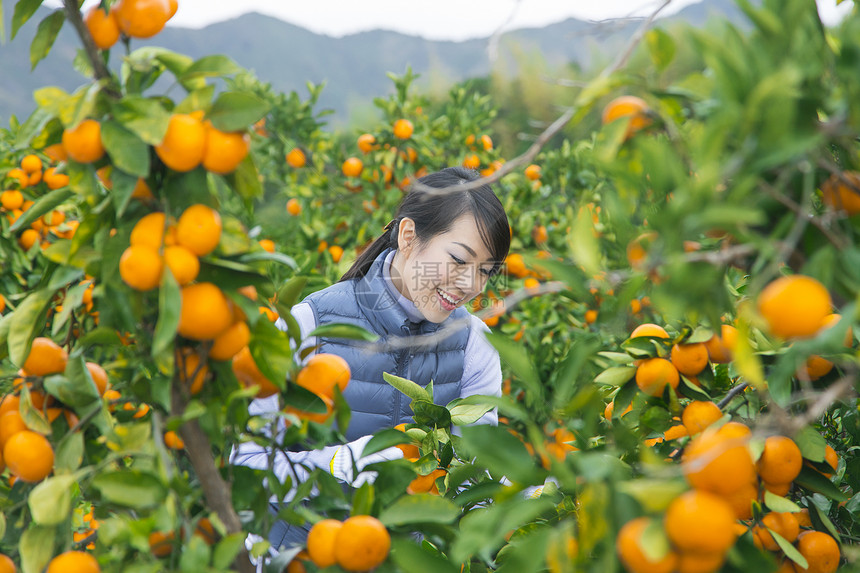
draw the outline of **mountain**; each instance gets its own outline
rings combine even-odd
[[[320,109],[334,109],[333,123],[345,123],[352,114],[367,110],[373,98],[391,92],[392,84],[385,72],[403,73],[408,66],[423,76],[421,81],[452,83],[464,79],[488,74],[493,67],[488,52],[488,39],[476,39],[456,42],[427,40],[390,31],[378,30],[336,38],[315,33],[272,17],[252,13],[200,29],[168,27],[150,41],[134,41],[133,46],[158,45],[196,58],[213,53],[225,53],[279,91],[295,91],[304,95],[306,82],[327,83],[320,99]],[[0,74],[5,80],[0,86],[0,124],[5,125],[12,113],[23,119],[35,108],[31,93],[36,89],[50,85],[73,91],[88,80],[75,71],[73,63],[80,45],[70,25],[65,25],[48,57],[30,72],[29,49],[38,24],[51,11],[41,7],[14,39],[0,47]],[[639,20],[615,20],[599,23],[569,19],[543,28],[519,29],[502,34],[498,43],[499,60],[509,67],[531,54],[539,54],[551,67],[573,62],[585,68],[598,56],[616,52],[638,26]],[[745,20],[732,0],[703,0],[660,22],[683,21],[699,26],[718,15],[740,23]],[[2,0],[8,36],[15,0]],[[113,48],[114,68],[118,65],[120,50]]]

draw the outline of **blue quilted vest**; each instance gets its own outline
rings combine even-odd
[[[366,342],[320,337],[318,352],[336,354],[343,357],[350,365],[351,379],[343,395],[353,412],[345,435],[350,441],[388,427],[411,422],[410,398],[388,384],[381,375],[386,372],[409,379],[425,387],[433,380],[434,403],[444,406],[459,396],[469,327],[464,327],[430,347],[397,349],[387,352],[371,351]],[[340,282],[304,298],[312,309],[318,326],[329,323],[347,323],[360,326],[380,336],[382,341],[404,336],[418,336],[433,333],[451,321],[468,318],[468,312],[462,307],[454,310],[446,320],[439,324],[424,320],[418,323],[412,322],[386,287],[382,270],[388,250],[377,257],[364,277]]]

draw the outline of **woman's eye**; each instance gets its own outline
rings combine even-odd
[[[452,259],[459,265],[465,264],[465,261],[464,261],[460,259],[455,256],[451,255]]]

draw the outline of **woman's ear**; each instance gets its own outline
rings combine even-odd
[[[410,250],[417,239],[414,221],[410,218],[406,217],[401,220],[398,231],[398,249],[405,253]]]

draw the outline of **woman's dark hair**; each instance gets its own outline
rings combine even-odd
[[[508,220],[503,206],[489,185],[483,185],[475,189],[460,191],[455,186],[480,178],[476,171],[458,166],[445,168],[421,178],[417,181],[429,187],[448,190],[439,194],[410,190],[402,201],[392,222],[386,227],[385,232],[371,243],[360,255],[339,281],[364,277],[375,259],[388,248],[396,249],[400,222],[407,217],[413,220],[419,246],[426,244],[434,237],[449,230],[454,222],[463,215],[469,213],[475,217],[480,235],[495,262],[493,273],[497,273],[509,251],[511,238]]]

